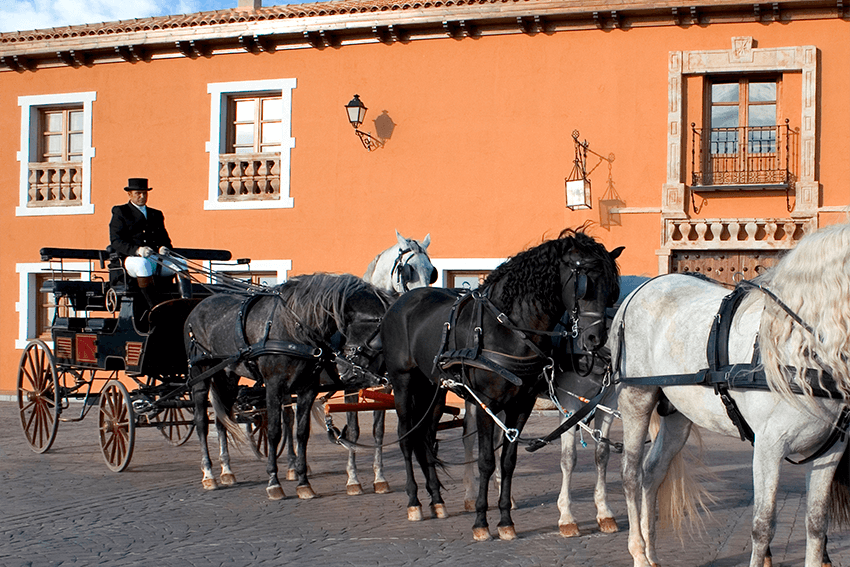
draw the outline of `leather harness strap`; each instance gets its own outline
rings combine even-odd
[[[618,329],[619,350],[615,368],[620,376],[617,381],[635,385],[673,386],[678,385],[701,385],[712,386],[724,405],[728,416],[738,430],[741,439],[754,443],[755,435],[729,392],[730,388],[770,390],[756,341],[752,361],[748,363],[730,364],[728,350],[730,328],[736,311],[745,295],[753,288],[760,290],[773,300],[797,322],[813,335],[817,336],[816,332],[774,294],[761,286],[745,280],[723,299],[712,324],[706,349],[706,354],[709,367],[694,373],[623,378],[619,370],[625,344],[624,333],[624,316]],[[804,375],[812,396],[843,400],[843,396],[832,377],[826,373],[819,374],[816,369],[807,369]],[[787,460],[795,465],[807,463],[826,453],[839,440],[843,440],[850,422],[850,408],[844,405],[829,437],[815,453],[799,461]],[[805,394],[804,390],[797,383],[791,383],[790,388],[794,394]],[[785,372],[792,376],[797,370],[791,367],[785,367]]]

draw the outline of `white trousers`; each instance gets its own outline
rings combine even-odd
[[[124,266],[128,275],[135,278],[144,277],[149,277],[155,275],[168,277],[187,268],[173,259],[156,254],[152,254],[149,258],[145,258],[138,256],[127,256],[124,261]],[[160,262],[156,262],[150,258],[157,258]]]

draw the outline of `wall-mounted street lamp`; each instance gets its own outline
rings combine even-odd
[[[376,138],[370,134],[359,129],[365,118],[367,108],[356,93],[354,97],[345,107],[349,121],[354,128],[356,134],[360,139],[367,152],[384,146],[384,141]]]
[[[586,140],[582,142],[578,141],[580,134],[578,130],[573,130],[572,135],[575,150],[574,165],[570,174],[565,180],[566,206],[572,210],[591,209],[591,183],[588,177],[602,161],[607,161],[610,165],[614,159],[613,153],[605,157],[589,149],[589,144]],[[587,156],[588,152],[599,158],[599,162],[589,171],[587,171]]]

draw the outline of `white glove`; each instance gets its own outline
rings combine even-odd
[[[166,255],[170,253],[170,251],[167,247],[163,246],[162,245],[159,249],[158,253],[161,255]]]
[[[137,255],[146,258],[155,252],[154,251],[153,249],[147,246],[140,246],[137,251]]]

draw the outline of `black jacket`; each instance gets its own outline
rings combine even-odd
[[[112,218],[110,222],[110,241],[112,248],[122,256],[129,256],[136,255],[137,249],[141,246],[147,246],[158,252],[160,246],[173,247],[170,238],[165,228],[163,212],[147,206],[147,219],[138,208],[128,202],[122,205],[114,206],[112,210]]]

